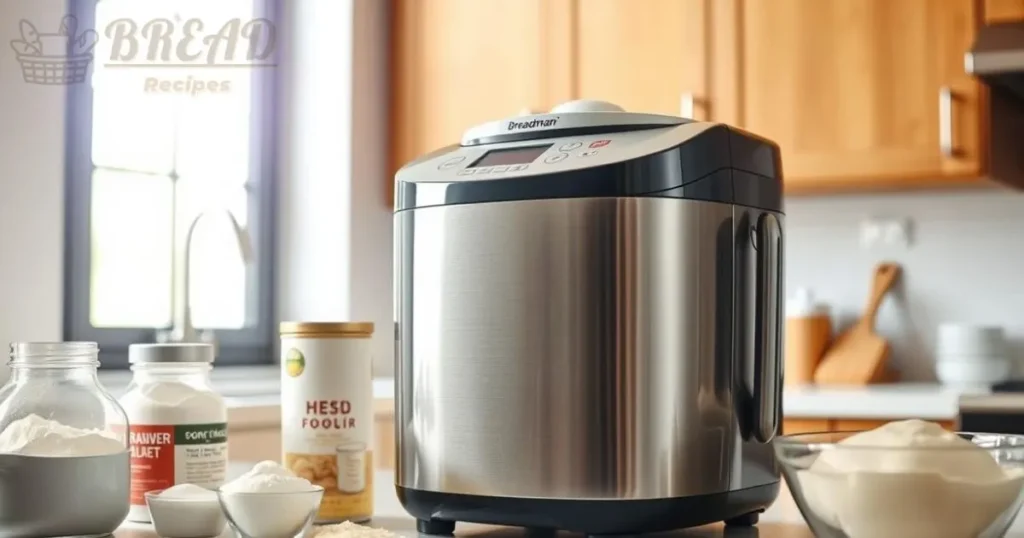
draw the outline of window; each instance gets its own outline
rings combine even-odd
[[[219,347],[218,364],[272,363],[274,340],[273,311],[274,183],[273,108],[277,32],[273,26],[276,9],[270,0],[173,0],[140,3],[136,0],[96,0],[70,3],[78,29],[96,29],[91,76],[84,83],[68,85],[66,200],[65,339],[99,342],[103,367],[126,367],[128,344],[156,341],[157,333],[171,329],[184,307],[180,299],[187,270],[193,326],[213,330]],[[226,36],[232,20],[239,24],[234,42],[205,36]],[[192,227],[190,269],[185,268],[185,241]],[[191,27],[192,42],[183,47],[189,21],[200,21]],[[228,214],[235,218],[243,233],[237,234]],[[149,41],[163,30],[167,39]]]

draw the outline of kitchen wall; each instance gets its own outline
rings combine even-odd
[[[285,52],[286,78],[282,132],[286,133],[282,170],[279,310],[283,319],[356,319],[376,322],[374,342],[375,371],[379,376],[392,374],[394,337],[391,295],[391,214],[385,181],[388,174],[386,147],[387,141],[387,3],[374,0],[305,0],[287,3],[286,22],[294,38]]]
[[[58,25],[65,12],[63,2],[50,0],[4,0],[0,5],[0,152],[0,298],[4,305],[0,310],[0,363],[6,362],[6,344],[14,340],[52,341],[61,339],[62,325],[63,261],[64,91],[61,86],[50,87],[25,84],[17,61],[9,43],[19,35],[18,23],[22,19],[45,21]],[[7,366],[0,366],[0,377],[6,378]]]
[[[946,321],[1006,325],[1018,358],[1024,354],[1024,195],[1002,190],[985,192],[963,192],[845,197],[814,199],[792,198],[787,200],[786,285],[790,293],[800,286],[810,286],[820,297],[832,303],[843,324],[849,324],[865,306],[874,263],[886,258],[903,264],[903,279],[884,305],[878,320],[880,332],[892,340],[894,361],[908,379],[934,379],[933,358],[935,327]],[[869,217],[909,217],[912,222],[912,242],[908,248],[864,250],[860,246],[860,222]],[[1018,372],[1024,373],[1018,362]]]
[[[375,350],[377,373],[390,374],[392,357],[391,222],[383,185],[387,175],[386,146],[387,13],[384,1],[305,0],[287,3],[286,24],[301,29],[283,51],[295,79],[284,90],[285,122],[280,128],[286,143],[281,176],[280,284],[279,307],[281,318],[360,318],[378,322]],[[1024,195],[998,191],[789,199],[787,203],[787,290],[806,285],[834,306],[842,324],[858,314],[865,301],[873,263],[882,259],[898,260],[905,268],[904,279],[879,317],[880,331],[893,339],[894,359],[908,379],[932,379],[932,351],[935,325],[945,320],[1005,324],[1023,349],[1024,335]],[[63,90],[23,84],[16,60],[5,44],[15,37],[18,20],[57,21],[64,14],[61,0],[5,0],[0,5],[0,167],[0,250],[5,254],[0,265],[0,296],[7,306],[0,312],[0,341],[61,338],[63,189]],[[899,251],[860,249],[859,225],[866,217],[910,217],[913,223],[912,245]]]

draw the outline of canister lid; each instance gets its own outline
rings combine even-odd
[[[281,322],[279,331],[281,335],[298,335],[311,336],[315,335],[349,337],[362,337],[371,336],[374,331],[374,322],[300,322],[290,321],[288,322]]]
[[[215,351],[213,345],[202,343],[159,343],[155,344],[133,344],[129,346],[129,364],[146,363],[213,363],[215,358]]]

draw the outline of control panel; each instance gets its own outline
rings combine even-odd
[[[537,174],[547,174],[607,164],[636,157],[646,152],[659,151],[659,139],[663,139],[668,131],[690,127],[689,124],[665,127],[571,137],[527,140],[475,146],[462,146],[420,165],[430,166],[437,171],[428,178],[422,177],[426,171],[421,168],[413,181],[460,181],[483,180]]]

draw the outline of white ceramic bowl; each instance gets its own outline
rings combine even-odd
[[[202,499],[160,498],[161,490],[144,493],[155,533],[162,538],[209,538],[219,536],[223,531],[227,523],[222,509],[216,497],[209,500]]]
[[[939,326],[937,335],[936,354],[943,356],[960,356],[1001,357],[1006,355],[1006,345],[1003,327],[975,325],[960,323],[946,323]]]
[[[325,488],[316,485],[313,490],[296,492],[234,492],[218,490],[219,501],[230,524],[243,536],[250,538],[276,538],[302,536],[311,526],[319,509]]]
[[[1005,381],[1010,377],[1011,363],[1008,359],[991,359],[985,360],[958,360],[944,359],[936,362],[936,371],[938,379],[945,385],[965,387],[984,386]]]

